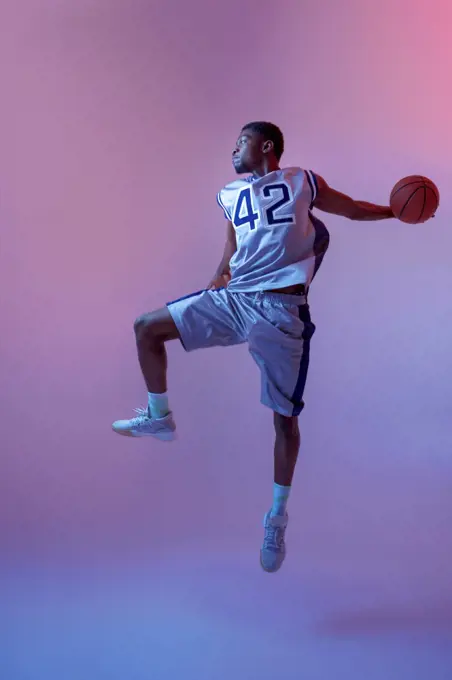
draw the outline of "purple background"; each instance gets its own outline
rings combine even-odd
[[[452,676],[452,281],[450,84],[452,7],[448,0],[434,0],[422,7],[408,0],[284,2],[181,0],[4,0],[0,7],[0,228],[1,382],[0,555],[0,675],[3,680],[275,680],[449,680]],[[358,198],[386,204],[392,185],[403,176],[418,172],[433,178],[442,192],[442,207],[434,221],[414,227],[397,223],[354,223],[328,216],[333,243],[310,296],[316,332],[302,424],[302,450],[291,499],[287,563],[278,575],[263,574],[258,564],[262,517],[271,500],[273,432],[270,413],[259,404],[259,375],[244,347],[185,354],[177,342],[169,347],[171,401],[181,437],[172,445],[118,438],[110,431],[112,420],[127,416],[147,398],[135,356],[132,324],[136,315],[205,285],[218,264],[226,228],[214,195],[233,175],[229,157],[241,124],[255,118],[275,120],[287,134],[285,164],[300,164],[321,173],[333,186]]]

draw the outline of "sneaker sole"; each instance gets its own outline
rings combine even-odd
[[[262,561],[262,557],[260,557],[260,565],[263,570],[267,573],[275,573],[281,569],[283,562],[276,568],[274,569],[269,569],[265,567]]]
[[[119,430],[112,428],[113,432],[123,436],[135,438],[146,437],[152,437],[161,441],[174,441],[176,438],[176,432],[165,432],[153,434],[149,433],[136,433],[132,431],[128,430]]]

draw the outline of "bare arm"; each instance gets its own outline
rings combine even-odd
[[[360,201],[355,201],[350,197],[331,188],[322,177],[316,175],[318,190],[316,198],[313,206],[325,212],[342,216],[352,220],[363,221],[371,221],[387,219],[394,217],[392,210],[389,206],[382,206]]]
[[[223,253],[223,256],[211,282],[207,288],[215,288],[224,286],[230,278],[230,271],[229,264],[232,257],[237,249],[236,237],[234,228],[232,222],[228,220],[227,225],[227,231],[226,240]]]

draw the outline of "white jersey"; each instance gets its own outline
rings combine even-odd
[[[317,182],[314,174],[297,167],[275,170],[262,177],[249,177],[237,180],[225,186],[217,196],[217,201],[224,211],[226,218],[232,222],[236,234],[237,250],[230,262],[231,278],[228,289],[237,292],[259,291],[283,288],[297,284],[303,284],[308,288],[322,260],[329,243],[329,234],[322,222],[312,215],[310,210],[317,194]]]

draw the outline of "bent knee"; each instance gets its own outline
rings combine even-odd
[[[134,321],[134,329],[137,340],[145,339],[150,340],[165,341],[175,339],[179,337],[177,328],[168,310],[165,308],[141,315]]]
[[[149,334],[147,333],[152,332],[153,320],[153,313],[145,313],[136,318],[134,322],[134,331],[136,335],[140,335],[144,333]]]

